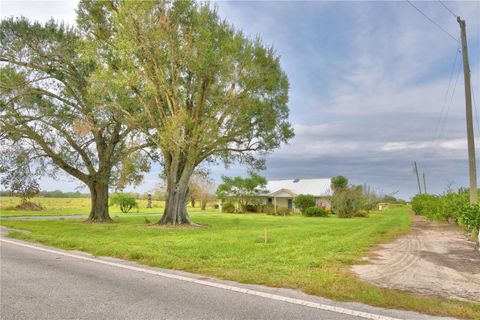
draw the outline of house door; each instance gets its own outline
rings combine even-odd
[[[293,207],[293,203],[292,199],[288,199],[288,209],[292,209]]]

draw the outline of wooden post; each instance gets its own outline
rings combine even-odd
[[[466,111],[466,116],[467,136],[469,168],[470,188],[470,203],[474,204],[477,203],[478,194],[477,189],[476,163],[475,158],[475,149],[473,128],[472,103],[470,80],[470,70],[468,58],[468,51],[466,35],[466,22],[457,16],[457,22],[459,23],[461,31],[461,36],[463,60],[464,72],[465,95]]]
[[[416,174],[418,186],[419,194],[421,194],[422,193],[420,181],[418,170],[417,164],[415,160],[414,163],[414,170]]]

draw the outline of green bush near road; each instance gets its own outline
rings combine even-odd
[[[46,221],[1,221],[1,225],[32,231],[28,234],[12,233],[13,237],[69,249],[81,250],[100,256],[110,256],[134,260],[146,265],[182,270],[247,283],[299,289],[307,293],[342,300],[358,301],[379,306],[414,310],[432,314],[469,318],[473,318],[480,313],[480,306],[476,304],[415,295],[409,293],[375,287],[359,280],[348,271],[351,265],[358,262],[375,244],[388,241],[409,230],[410,220],[407,207],[371,214],[369,219],[340,219],[333,217],[318,219],[307,219],[297,215],[282,217],[253,214],[232,215],[208,211],[203,213],[192,211],[192,220],[206,227],[171,228],[145,225],[143,217],[114,218],[117,223],[107,224],[84,224],[82,220]],[[264,230],[268,229],[268,244],[264,244]]]

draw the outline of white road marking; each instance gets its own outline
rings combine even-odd
[[[115,267],[154,275],[163,277],[197,284],[221,289],[265,298],[313,308],[362,318],[376,320],[402,320],[402,319],[353,310],[345,308],[328,305],[277,295],[254,290],[237,287],[188,277],[137,267],[83,256],[35,246],[1,238],[0,242],[3,242],[28,248],[36,250],[64,256],[77,259]]]

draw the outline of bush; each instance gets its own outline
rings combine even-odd
[[[411,200],[412,209],[417,215],[432,216],[434,211],[437,211],[438,208],[436,208],[437,205],[436,196],[428,194],[418,194]]]
[[[291,210],[289,208],[285,207],[277,207],[277,210],[276,215],[282,216],[286,216],[291,214]]]
[[[472,237],[478,241],[478,233],[480,229],[480,204],[469,204],[461,207],[459,217],[460,215],[460,220],[463,225],[468,231],[472,233]]]
[[[461,188],[457,193],[449,191],[441,195],[421,194],[415,196],[411,201],[412,209],[417,215],[422,215],[431,220],[444,220],[448,222],[452,220],[458,223],[461,207],[469,204],[469,200],[468,193]]]
[[[328,212],[326,209],[317,207],[310,207],[306,209],[305,210],[303,213],[305,216],[310,217],[324,217],[328,216]]]
[[[251,204],[247,204],[245,208],[245,211],[248,212],[254,213],[259,212],[259,206],[257,205]]]
[[[360,210],[353,214],[353,217],[355,217],[368,218],[369,216],[369,215],[368,211],[364,210]]]
[[[222,204],[222,212],[225,213],[235,213],[236,211],[235,205],[234,204],[230,202],[227,202]]]
[[[293,199],[293,203],[295,206],[297,208],[303,213],[306,209],[310,207],[314,207],[316,203],[315,204],[315,200],[314,196],[310,195],[307,195],[301,194],[299,195]]]
[[[351,218],[362,208],[364,200],[361,188],[353,187],[336,189],[331,199],[332,209],[339,218]]]
[[[269,204],[264,204],[266,205],[260,205],[258,211],[270,215],[274,214],[275,213],[275,209],[273,205]]]
[[[128,194],[124,193],[119,193],[117,192],[112,195],[110,199],[110,205],[116,205],[120,206],[120,209],[122,213],[127,213],[133,208],[138,208],[138,204],[135,198],[132,196]]]

